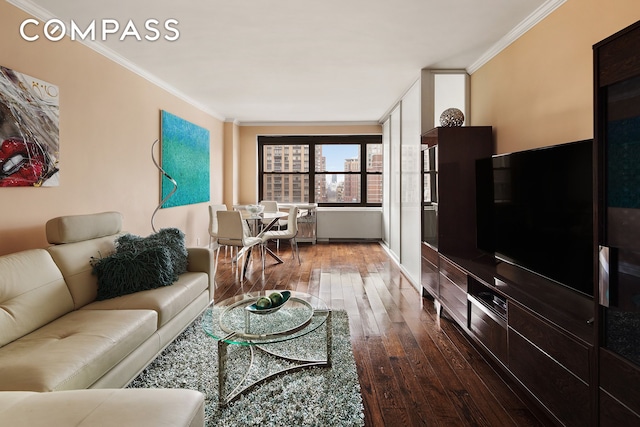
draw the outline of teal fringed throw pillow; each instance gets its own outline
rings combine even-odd
[[[147,248],[160,246],[168,249],[171,259],[176,281],[179,275],[187,271],[187,251],[185,245],[185,236],[183,232],[176,228],[166,228],[158,231],[158,232],[147,237],[141,237],[130,234],[126,234],[119,237],[116,241],[116,252],[132,251],[136,252]]]
[[[98,290],[96,300],[103,300],[154,288],[171,285],[187,268],[187,252],[184,241],[186,236],[179,229],[169,228],[160,231],[145,238],[129,234],[121,236],[116,240],[116,249],[114,253],[104,258],[92,258],[93,274],[97,275],[98,281]]]
[[[94,263],[94,272],[98,277],[98,291],[96,300],[102,300],[168,285],[173,284],[173,270],[171,264],[171,258],[167,249],[159,247],[154,247],[135,252],[117,252]]]

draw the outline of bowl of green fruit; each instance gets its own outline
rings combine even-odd
[[[273,291],[267,296],[260,296],[253,304],[246,306],[246,310],[256,314],[269,314],[277,311],[284,306],[284,305],[289,299],[291,295],[291,291]]]

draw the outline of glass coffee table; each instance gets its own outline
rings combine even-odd
[[[260,297],[270,295],[274,290],[243,294],[232,297],[211,305],[205,311],[202,322],[203,330],[218,342],[218,392],[220,406],[225,406],[243,393],[268,380],[292,371],[314,366],[327,367],[331,365],[331,311],[321,299],[306,293],[292,291],[288,300],[276,310],[256,310],[255,303]]]

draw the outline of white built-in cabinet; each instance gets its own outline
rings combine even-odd
[[[469,123],[468,98],[468,74],[463,70],[438,70],[424,69],[417,80],[407,91],[397,105],[393,106],[383,123],[383,141],[384,159],[383,183],[384,187],[383,210],[383,240],[392,256],[399,262],[403,271],[418,291],[421,289],[421,207],[422,193],[421,170],[421,134],[427,130],[439,125],[438,118],[444,109],[454,107],[463,110],[466,118],[465,125]]]

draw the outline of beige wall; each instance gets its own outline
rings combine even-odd
[[[521,37],[471,76],[471,97],[472,125],[493,125],[496,154],[579,140],[593,138],[593,94],[592,45],[640,19],[640,0],[569,0]]]
[[[257,153],[257,137],[269,135],[317,135],[330,134],[337,135],[360,134],[382,134],[382,125],[324,126],[240,126],[239,137],[239,159],[238,166],[241,172],[239,176],[238,189],[238,199],[237,203],[244,204],[258,202]]]
[[[229,208],[238,203],[238,193],[239,171],[238,165],[239,153],[239,127],[236,123],[230,122],[225,122],[224,155],[224,162],[225,166],[224,173],[224,202]]]
[[[166,110],[209,130],[211,137],[211,201],[222,202],[223,180],[223,122],[197,109],[79,43],[70,41],[50,42],[43,37],[35,42],[26,42],[20,38],[18,29],[21,22],[30,16],[6,2],[0,1],[0,65],[29,75],[58,86],[60,97],[60,186],[50,188],[0,188],[0,255],[22,249],[47,246],[43,225],[50,218],[62,215],[91,213],[115,209],[124,213],[124,229],[135,234],[148,235],[151,231],[150,217],[160,198],[160,176],[151,159],[151,145],[160,135],[160,110]],[[188,246],[208,243],[208,211],[205,203],[159,210],[156,217],[155,228],[178,227],[186,233]],[[160,155],[156,146],[156,159]]]

